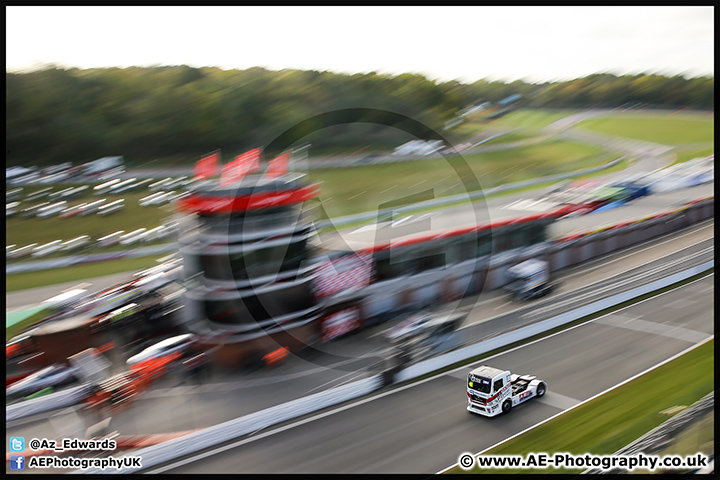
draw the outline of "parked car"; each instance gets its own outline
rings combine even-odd
[[[65,218],[73,216],[78,215],[87,204],[86,203],[82,203],[77,205],[71,206],[61,211],[59,216],[62,218]]]
[[[115,245],[119,243],[120,239],[125,233],[122,229],[119,231],[115,232],[97,239],[96,246],[101,247],[107,247]]]
[[[98,212],[101,206],[103,206],[106,199],[104,198],[102,199],[85,204],[81,207],[77,213],[77,215],[82,216],[86,216]]]
[[[173,226],[167,225],[162,225],[158,231],[155,236],[155,239],[159,240],[170,236],[176,233],[177,228]]]
[[[140,190],[144,188],[148,188],[148,184],[152,182],[154,180],[152,179],[144,179],[133,183],[120,190],[123,191],[133,191]]]
[[[40,209],[46,206],[50,205],[50,203],[48,202],[44,202],[33,206],[31,206],[21,210],[20,215],[23,217],[32,217],[36,216],[36,215]]]
[[[102,195],[108,193],[113,186],[121,182],[121,179],[116,178],[109,181],[96,186],[93,189],[93,193],[96,195]]]
[[[61,196],[61,198],[72,198],[80,196],[84,194],[85,192],[89,187],[87,185],[83,185],[74,188],[65,194],[65,196]]]
[[[159,198],[164,195],[168,195],[163,191],[159,191],[148,196],[141,198],[139,201],[140,206],[145,207],[151,206],[156,204]]]
[[[107,204],[104,204],[98,208],[97,215],[107,215],[116,212],[125,208],[124,199],[119,199],[121,200],[114,201]]]
[[[58,215],[67,208],[67,201],[63,200],[43,207],[37,210],[36,216],[39,218],[46,218],[53,217]]]
[[[70,192],[74,191],[74,187],[69,187],[64,189],[63,189],[49,194],[49,199],[53,200],[57,200],[62,198],[66,198]]]
[[[62,243],[61,248],[62,251],[75,251],[85,249],[89,247],[91,242],[89,235],[82,235],[80,236]]]
[[[59,183],[69,178],[69,173],[65,172],[60,172],[56,173],[50,174],[38,178],[36,183],[41,184],[50,184]]]
[[[49,196],[52,191],[52,187],[47,187],[49,188],[44,188],[36,191],[28,195],[25,199],[26,202],[35,200]]]
[[[88,290],[78,287],[85,286],[82,284],[75,288],[69,289],[60,294],[41,302],[41,305],[56,311],[59,310],[73,309],[81,303],[88,295]]]
[[[149,185],[148,189],[152,192],[157,191],[164,190],[165,186],[173,181],[172,178],[167,178],[163,179]]]
[[[146,228],[141,228],[123,235],[119,239],[119,243],[122,245],[128,245],[136,243],[144,238],[146,234],[147,230]]]
[[[42,257],[56,252],[60,250],[62,244],[62,240],[56,240],[40,246],[34,248],[31,255],[34,257]]]
[[[15,188],[10,190],[6,190],[6,202],[10,202],[14,201],[19,200],[22,198],[23,194],[23,188]]]
[[[18,213],[21,203],[16,201],[14,202],[6,203],[6,217],[11,217]]]
[[[195,342],[195,335],[189,333],[172,337],[152,345],[146,348],[139,353],[126,360],[127,365],[132,365],[152,358],[156,358],[167,355],[174,352],[186,352],[191,344]]]
[[[36,181],[41,175],[37,172],[32,172],[27,174],[15,177],[9,182],[13,185],[19,185],[30,184]]]
[[[169,190],[181,187],[181,186],[185,185],[188,180],[188,177],[184,176],[182,176],[175,179],[164,185],[163,189],[165,190]]]
[[[111,186],[108,193],[110,194],[114,194],[122,192],[126,190],[126,188],[135,183],[137,179],[135,178],[129,178],[131,179],[126,179],[119,182]]]
[[[161,226],[153,228],[145,232],[141,240],[145,243],[149,243],[154,241],[160,238],[160,234],[164,231],[165,227]]]
[[[101,174],[98,178],[98,179],[102,181],[114,178],[125,173],[125,171],[124,167],[120,166],[115,168],[114,168],[107,171]]]
[[[23,258],[31,254],[38,244],[34,242],[33,244],[27,245],[10,251],[8,255],[7,254],[8,258],[15,259]]]

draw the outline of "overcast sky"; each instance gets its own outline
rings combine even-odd
[[[274,70],[286,68],[341,72],[420,73],[434,79],[470,82],[480,79],[535,82],[572,79],[595,73],[642,73],[683,74],[688,77],[714,74],[714,7],[289,7],[12,7],[6,7],[6,70],[21,71],[49,63],[77,68],[165,65],[215,66],[227,69],[246,69],[257,65]]]

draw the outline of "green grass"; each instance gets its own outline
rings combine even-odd
[[[674,455],[687,456],[700,452],[710,455],[714,450],[714,411],[710,411],[698,420],[694,421],[692,425],[672,439],[670,444],[655,454],[660,455]]]
[[[87,203],[107,197],[107,203],[120,198],[125,198],[125,209],[106,216],[102,216],[95,214],[83,217],[75,217],[63,218],[57,217],[41,219],[36,217],[26,218],[17,215],[6,220],[6,245],[16,245],[20,247],[34,243],[43,244],[59,239],[64,241],[83,235],[88,235],[94,240],[108,234],[121,230],[128,232],[143,228],[150,229],[159,226],[174,214],[171,206],[153,207],[140,207],[138,200],[151,194],[146,188],[136,192],[127,192],[117,195],[96,196],[89,193],[77,198],[67,201],[69,206]],[[33,202],[22,202],[22,209],[49,200],[41,199]],[[58,191],[65,187],[61,185],[54,187],[54,191]],[[31,189],[27,188],[26,195],[40,188]]]
[[[47,307],[39,306],[21,311],[16,311],[6,314],[6,342],[35,324],[43,320],[47,317],[48,313]]]
[[[512,133],[506,134],[490,140],[482,144],[482,146],[495,145],[503,144],[521,141],[528,140],[536,136],[525,134],[521,132],[514,132]]]
[[[330,218],[376,210],[380,204],[429,190],[433,190],[433,199],[476,190],[478,185],[482,188],[591,167],[605,163],[611,159],[603,150],[592,146],[562,141],[545,141],[538,144],[511,150],[424,160],[339,169],[309,171],[310,180],[321,182],[321,199],[324,207]],[[470,178],[465,183],[462,178]]]
[[[673,163],[681,163],[686,162],[692,160],[696,158],[701,158],[706,157],[714,153],[714,147],[707,147],[709,148],[691,149],[686,149],[678,148],[674,149],[674,152],[677,156],[677,160]]]
[[[157,265],[156,259],[161,257],[156,255],[144,257],[129,258],[77,265],[66,267],[35,272],[29,272],[17,273],[6,276],[6,292],[10,292],[74,281],[120,273],[137,271]]]
[[[467,121],[444,133],[451,141],[457,139],[459,143],[466,139],[483,132],[489,131],[491,132],[496,130],[496,127],[492,123],[475,121]]]
[[[449,143],[456,145],[469,141],[478,135],[483,133],[483,137],[488,137],[514,129],[514,127],[505,125],[499,125],[495,122],[491,122],[475,119],[477,120],[469,120],[448,131],[443,131],[442,134]],[[476,139],[475,141],[480,141]]]
[[[644,116],[615,114],[611,116],[592,118],[585,120],[578,124],[578,128],[593,130],[610,135],[647,141],[667,145],[677,145],[710,142],[714,141],[714,117],[695,115],[685,115],[681,114],[649,117]]]
[[[512,112],[492,122],[497,127],[507,127],[507,129],[519,127],[524,127],[529,131],[539,131],[544,127],[549,125],[556,121],[573,114],[579,112],[579,110],[539,110],[521,109]]]
[[[677,405],[691,405],[714,389],[714,339],[668,363],[596,398],[487,451],[482,455],[518,455],[525,456],[530,453],[544,452],[548,453],[565,452],[577,455],[588,453],[599,455],[611,454],[626,446],[665,421],[667,417],[659,412]],[[579,473],[585,469],[568,470],[500,469],[494,470],[473,468],[468,473],[498,474],[523,473]],[[447,473],[465,473],[458,466]]]
[[[478,202],[500,197],[510,193],[514,194],[548,188],[558,184],[559,180],[534,185],[505,191],[484,196],[481,200],[474,200],[474,202]],[[628,160],[622,160],[616,164],[610,167],[593,173],[569,177],[569,180],[582,178],[583,180],[592,178],[596,176],[622,171],[629,166]],[[445,209],[471,202],[468,200],[458,200],[458,201],[446,204],[440,207],[429,207],[412,210],[411,214],[420,214],[440,209]],[[362,220],[353,223],[345,224],[340,227],[341,230],[359,227],[367,224],[369,220]],[[337,228],[331,226],[320,229],[320,233],[335,232]]]

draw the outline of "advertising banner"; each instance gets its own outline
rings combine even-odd
[[[322,336],[321,341],[325,342],[329,340],[340,336],[350,332],[360,327],[361,323],[358,307],[353,307],[327,316],[322,322]]]

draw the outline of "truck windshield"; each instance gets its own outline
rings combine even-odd
[[[468,378],[468,387],[481,393],[485,394],[489,394],[491,391],[491,380],[487,378],[474,375],[470,374]]]

